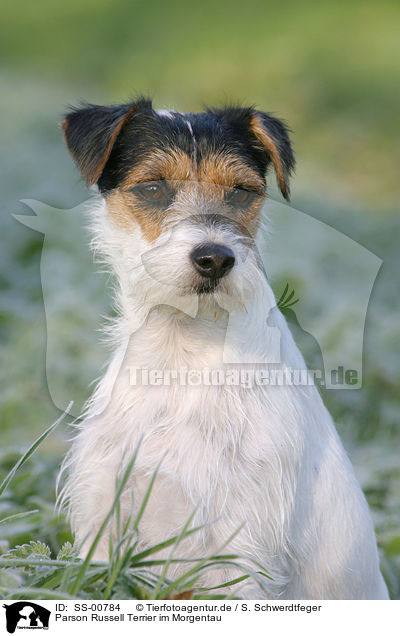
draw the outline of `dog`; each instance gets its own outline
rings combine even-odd
[[[110,362],[85,410],[61,470],[68,475],[58,500],[66,507],[81,556],[86,554],[113,503],[121,462],[138,448],[134,467],[120,499],[123,521],[136,514],[154,475],[159,470],[139,526],[138,549],[149,547],[180,533],[192,513],[194,525],[201,527],[181,542],[174,559],[200,558],[219,551],[230,538],[229,551],[265,570],[262,591],[256,575],[249,577],[240,589],[241,598],[304,599],[387,599],[389,594],[380,571],[376,541],[368,507],[330,416],[312,380],[303,384],[256,382],[250,388],[234,381],[238,371],[305,369],[305,365],[264,274],[258,248],[262,229],[262,208],[266,195],[266,173],[273,166],[282,195],[289,201],[289,183],[295,163],[288,127],[280,119],[251,107],[213,108],[197,114],[154,110],[151,101],[142,97],[129,104],[110,106],[84,104],[69,111],[62,124],[67,145],[87,185],[97,185],[102,200],[92,208],[93,247],[111,267],[117,281],[115,299],[118,315],[107,330],[114,346]],[[243,574],[239,567],[205,569],[201,584],[212,589]],[[109,557],[109,534],[105,532],[92,556],[105,562]],[[185,565],[172,562],[168,576],[181,574]],[[108,529],[115,540],[115,528],[110,521]]]

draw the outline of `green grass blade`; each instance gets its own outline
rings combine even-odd
[[[0,520],[0,525],[4,523],[6,523],[18,519],[18,520],[37,513],[40,511],[37,509],[29,511],[14,514],[4,518]]]
[[[187,535],[188,528],[194,517],[196,513],[196,508],[191,514],[186,522],[183,527],[181,532],[177,536],[176,541],[172,545],[172,549],[169,557],[166,559],[164,567],[156,586],[154,592],[153,598],[158,598],[158,595],[161,590],[163,583],[165,579],[176,548],[179,544]]]
[[[284,305],[283,309],[287,309],[291,307],[299,302],[299,299],[296,299],[294,300],[290,303]]]
[[[0,594],[8,599],[36,599],[59,600],[57,599],[66,600],[73,600],[76,598],[68,594],[63,593],[58,590],[53,591],[40,587],[26,587],[22,586],[18,588],[9,588],[0,586]]]
[[[149,485],[147,488],[140,507],[135,519],[133,527],[134,530],[137,530],[140,521],[142,517],[149,499],[156,478],[160,467],[165,455],[164,455],[156,467],[151,478]]]
[[[146,557],[151,555],[162,550],[167,547],[171,546],[176,542],[179,535],[175,535],[175,536],[169,539],[159,543],[152,547],[135,554],[131,562],[131,566],[135,567],[137,561],[142,562]],[[203,524],[187,531],[185,536],[189,536],[207,526],[209,524]]]
[[[209,587],[197,588],[196,592],[210,591],[218,589],[223,588],[240,583],[241,582],[248,579],[251,576],[248,574],[246,574],[242,576],[229,581],[220,585],[212,587]]]
[[[278,304],[278,306],[284,303],[285,297],[287,293],[289,286],[288,282],[285,287],[283,292],[280,297],[277,304]]]
[[[2,556],[0,559],[0,567],[41,567],[45,566],[52,567],[65,567],[72,564],[67,561],[64,561],[48,559],[42,559],[14,558],[11,556]]]
[[[141,442],[140,441],[134,452],[132,457],[127,466],[119,483],[114,499],[113,503],[110,509],[101,525],[81,566],[77,577],[70,591],[73,596],[78,592],[81,582],[90,563],[97,546],[102,536],[106,529],[109,522],[113,515],[120,497],[132,471],[134,464],[136,460],[139,448]]]
[[[61,416],[32,444],[13,467],[5,478],[0,486],[0,497],[14,477],[18,469],[29,459],[39,446],[49,435],[61,422],[69,412],[72,407],[73,403],[71,400],[67,408]]]
[[[295,292],[294,291],[293,289],[290,294],[289,294],[285,300],[285,307],[287,306],[290,301],[293,297]]]

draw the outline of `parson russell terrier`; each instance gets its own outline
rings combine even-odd
[[[262,205],[266,195],[266,171],[273,165],[283,197],[289,199],[289,178],[295,164],[287,128],[279,119],[251,108],[211,109],[198,114],[153,110],[150,100],[140,99],[132,103],[110,107],[90,105],[71,110],[62,122],[67,145],[87,184],[97,185],[103,199],[92,210],[93,245],[115,272],[117,317],[109,330],[115,349],[107,369],[85,411],[62,469],[68,476],[58,499],[67,506],[81,556],[86,554],[113,501],[118,470],[140,444],[136,462],[121,501],[122,518],[136,514],[158,464],[159,470],[139,528],[138,549],[149,547],[178,534],[194,511],[193,526],[203,526],[181,542],[173,558],[196,558],[215,553],[234,534],[228,548],[256,571],[262,567],[271,579],[261,577],[265,592],[251,576],[237,593],[244,598],[315,599],[387,599],[388,593],[380,571],[376,541],[367,504],[331,419],[312,381],[303,384],[258,382],[246,387],[232,380],[238,370],[305,369],[305,363],[277,306],[257,252]],[[243,574],[242,569],[205,569],[200,585],[212,588]],[[225,373],[223,381],[181,382],[177,369],[196,374],[205,370]],[[98,544],[94,557],[108,560],[112,524]],[[186,566],[172,563],[167,576],[180,575]],[[146,382],[135,373],[131,370],[147,370]],[[280,358],[276,359],[277,333]],[[168,370],[169,382],[161,377]]]

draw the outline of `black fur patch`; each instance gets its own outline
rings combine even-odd
[[[229,108],[212,110],[215,114],[229,125],[233,134],[238,134],[242,142],[248,145],[249,139],[249,130],[253,116],[258,114],[264,128],[275,144],[281,161],[282,167],[287,179],[289,179],[294,170],[295,164],[295,159],[289,135],[290,130],[284,122],[268,113],[256,110],[254,108],[228,107]],[[253,134],[250,135],[251,149],[251,153],[257,162],[259,172],[264,176],[271,162],[271,158],[267,150],[256,143]]]
[[[251,108],[240,108],[210,109],[202,113],[190,113],[183,115],[174,112],[172,117],[165,116],[154,111],[150,100],[140,99],[129,104],[114,106],[98,106],[89,104],[68,113],[63,123],[67,144],[83,176],[88,183],[97,183],[101,192],[105,193],[120,186],[129,171],[154,149],[167,149],[173,147],[185,152],[197,162],[215,152],[235,155],[264,178],[271,161],[268,151],[262,147],[251,131],[250,124],[253,116],[257,113],[261,118],[262,124],[276,146],[285,173],[288,178],[295,164],[287,128],[280,120],[266,113],[261,113]],[[191,125],[196,142],[192,138],[187,122]]]

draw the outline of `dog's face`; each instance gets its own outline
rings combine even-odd
[[[200,114],[154,111],[150,101],[139,100],[129,105],[106,107],[90,105],[70,112],[63,123],[67,144],[88,184],[97,184],[107,203],[107,213],[115,234],[113,241],[120,246],[119,267],[131,271],[132,284],[137,284],[141,277],[137,265],[139,256],[145,270],[160,287],[170,288],[178,295],[234,293],[244,289],[254,277],[255,260],[249,256],[260,221],[261,207],[266,194],[266,173],[270,163],[274,166],[279,186],[285,198],[289,199],[289,177],[295,163],[286,127],[280,120],[250,108],[213,109]],[[168,300],[161,295],[156,300]]]

